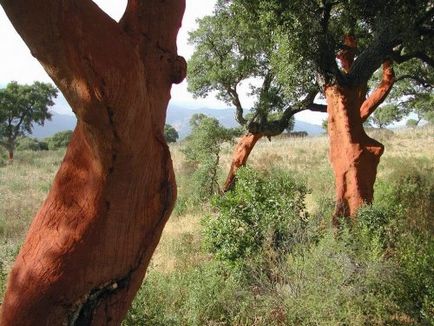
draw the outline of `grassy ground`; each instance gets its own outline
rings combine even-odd
[[[61,162],[64,152],[61,150],[44,152],[17,152],[14,164],[3,163],[0,169],[0,265],[1,296],[4,289],[5,277],[24,237],[30,222],[47,194],[52,180]],[[314,213],[327,202],[331,205],[334,195],[333,175],[327,157],[327,137],[289,139],[283,138],[259,141],[249,160],[249,165],[258,170],[265,171],[277,167],[293,171],[297,176],[306,182],[311,191],[306,200],[308,212]],[[164,231],[162,239],[153,258],[150,269],[151,274],[169,274],[198,265],[203,261],[210,260],[209,256],[201,250],[201,219],[206,208],[178,210],[169,221]],[[374,130],[370,131],[371,135],[382,142],[386,148],[379,167],[378,181],[388,179],[389,171],[405,162],[406,165],[421,166],[434,172],[434,128],[419,128],[391,132]],[[189,169],[180,150],[182,143],[171,146],[175,170],[177,176],[180,198],[190,186],[185,176]],[[223,149],[221,160],[222,173],[220,178],[223,182],[230,161],[232,145],[226,144]],[[279,314],[279,311],[272,312],[270,314]],[[259,322],[254,325],[266,325]]]

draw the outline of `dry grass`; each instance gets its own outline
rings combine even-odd
[[[0,167],[0,258],[4,265],[9,265],[16,253],[30,222],[44,199],[63,156],[63,151],[51,152],[25,152],[17,153],[15,163]],[[333,176],[328,160],[328,142],[326,136],[318,137],[299,138],[264,140],[259,141],[251,155],[248,163],[255,168],[263,170],[278,167],[291,170],[306,181],[313,193],[307,197],[307,206],[310,211],[315,211],[321,197],[333,198],[334,191]],[[191,244],[200,243],[200,220],[204,212],[171,217],[164,231],[163,236],[152,262],[154,268],[163,272],[169,272],[177,268],[182,268],[183,262],[203,259],[198,252],[188,252],[188,248],[195,248]],[[414,158],[418,164],[425,164],[434,167],[434,128],[424,128],[397,130],[392,133],[385,131],[370,131],[371,135],[385,144],[386,150],[379,167],[379,178],[384,177],[389,167],[399,164],[402,159]],[[189,185],[188,180],[182,176],[187,168],[181,151],[182,143],[171,145],[172,156],[180,195]],[[229,167],[232,149],[232,144],[225,144],[220,160],[224,178]]]

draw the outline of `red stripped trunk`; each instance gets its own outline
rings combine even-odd
[[[235,179],[237,171],[240,167],[245,166],[246,163],[250,154],[258,140],[264,135],[260,134],[256,134],[248,133],[241,137],[235,148],[233,153],[232,160],[229,172],[227,178],[225,182],[223,191],[226,192],[232,189],[235,183]]]
[[[9,277],[0,320],[0,325],[120,325],[143,279],[152,254],[159,241],[164,226],[172,210],[176,196],[176,185],[169,151],[163,135],[165,117],[172,83],[181,81],[185,75],[185,61],[176,54],[176,35],[180,25],[184,7],[183,0],[149,1],[130,0],[123,19],[118,24],[100,10],[92,1],[4,0],[2,5],[19,33],[63,93],[77,115],[78,123],[64,159],[46,199],[33,221]]]
[[[373,188],[376,177],[377,169],[384,147],[381,143],[367,136],[363,128],[363,123],[360,113],[360,108],[365,99],[366,87],[348,88],[336,86],[330,86],[325,89],[328,108],[328,131],[330,142],[330,159],[335,174],[336,190],[336,207],[333,220],[334,225],[338,226],[340,217],[355,216],[357,209],[365,203],[370,203],[373,198]]]

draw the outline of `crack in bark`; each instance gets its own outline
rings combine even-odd
[[[74,306],[73,312],[69,314],[68,322],[68,326],[81,326],[90,325],[92,321],[95,308],[97,308],[102,301],[115,294],[128,286],[133,270],[130,270],[126,276],[118,280],[113,281],[109,282],[104,285],[95,288],[90,291],[83,298],[79,303]]]

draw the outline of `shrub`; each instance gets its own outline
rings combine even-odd
[[[58,149],[67,147],[69,143],[72,136],[73,131],[69,130],[65,131],[59,132],[48,138],[46,138],[46,143],[47,141],[48,145],[49,150],[56,150]]]
[[[239,279],[230,270],[226,270],[223,266],[215,262],[207,262],[201,265],[182,272],[176,271],[170,274],[162,274],[151,270],[146,280],[135,299],[122,325],[162,326],[179,325],[199,326],[206,325],[227,325],[236,320],[238,315],[245,313],[245,308],[248,304],[250,295],[243,287]]]
[[[33,151],[48,150],[48,145],[46,142],[40,141],[34,138],[26,137],[22,137],[17,141],[17,145],[16,150],[21,151],[28,150]]]
[[[275,171],[268,177],[248,168],[243,168],[239,170],[237,182],[234,190],[214,200],[213,205],[217,213],[214,217],[209,216],[204,219],[204,239],[206,248],[219,259],[241,265],[246,258],[253,258],[267,251],[280,254],[288,252],[298,243],[303,241],[308,216],[305,207],[304,201],[307,191],[305,185],[295,181],[287,172]]]
[[[194,166],[194,171],[190,176],[189,196],[193,202],[202,202],[219,192],[218,175],[220,170],[219,165],[221,147],[224,141],[232,140],[232,132],[220,125],[217,119],[206,116],[202,114],[194,114],[191,119],[190,124],[192,128],[192,133],[186,140],[185,147],[181,150],[185,155],[186,161],[192,166]]]
[[[175,128],[169,124],[166,124],[164,128],[164,136],[167,142],[169,143],[173,143],[177,141],[179,137],[179,135]]]

